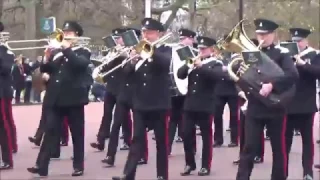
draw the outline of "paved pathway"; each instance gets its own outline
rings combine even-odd
[[[96,152],[88,146],[90,142],[94,141],[100,122],[102,114],[102,103],[92,103],[86,107],[86,167],[84,177],[71,178],[72,167],[72,163],[70,159],[72,155],[72,146],[63,147],[61,160],[52,160],[50,166],[50,173],[48,179],[99,179],[108,180],[115,175],[121,174],[127,155],[127,151],[119,151],[116,161],[116,167],[112,168],[104,168],[100,162],[105,156],[105,152]],[[27,137],[33,135],[38,125],[41,109],[39,104],[34,106],[16,106],[13,108],[15,121],[17,126],[19,150],[18,154],[14,155],[15,166],[14,170],[4,172],[0,172],[0,179],[32,179],[35,177],[26,171],[26,168],[34,165],[39,148],[37,148],[28,142]],[[171,180],[197,179],[202,180],[231,180],[235,178],[237,167],[232,165],[232,161],[238,157],[238,148],[229,148],[225,147],[213,150],[213,156],[212,172],[210,177],[200,177],[196,176],[182,177],[179,174],[184,165],[183,150],[181,143],[174,143],[173,155],[170,158],[170,167],[169,174]],[[151,140],[152,133],[149,133],[149,156],[150,160],[148,165],[143,165],[138,168],[137,177],[138,180],[154,180],[156,175],[155,162],[155,142]],[[300,137],[295,137],[292,152],[290,158],[290,180],[301,179],[302,175],[301,160],[301,142]],[[271,165],[271,150],[268,140],[266,143],[266,152],[265,163],[256,166],[253,173],[253,180],[259,179],[264,180],[270,179]],[[316,118],[314,129],[316,140],[319,136],[319,121],[317,116]],[[320,145],[315,145],[315,163],[319,163],[319,153]],[[319,179],[319,171],[314,170],[315,179]],[[226,144],[229,140],[229,133],[225,132]],[[198,143],[198,149],[201,149],[201,143]],[[226,109],[225,114],[227,120],[228,112]],[[228,127],[228,120],[224,126]],[[198,159],[200,158],[200,153],[197,153]],[[200,136],[197,142],[201,142]]]

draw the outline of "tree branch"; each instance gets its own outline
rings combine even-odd
[[[177,9],[181,8],[186,2],[188,0],[176,0],[175,3],[172,4],[168,6],[160,8],[152,8],[151,11],[152,14],[160,15],[162,13],[166,11]]]
[[[3,7],[3,12],[12,11],[16,10],[17,9],[21,9],[25,10],[25,7],[20,3],[13,3],[8,5],[7,5]]]
[[[218,2],[216,3],[211,3],[206,6],[197,7],[197,12],[200,11],[204,11],[211,10],[213,8],[224,5],[230,2]],[[188,7],[181,7],[182,9],[188,12],[190,11]]]
[[[173,9],[168,19],[167,20],[164,25],[165,29],[169,29],[168,28],[175,18],[176,16],[176,12],[177,14],[178,9],[174,9],[174,11]]]

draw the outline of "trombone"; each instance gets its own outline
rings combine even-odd
[[[156,45],[160,46],[161,45],[171,37],[172,37],[172,33],[168,33],[157,40],[153,42],[152,43],[146,40],[141,40],[134,48],[143,60],[150,58],[153,55],[154,51]]]
[[[92,77],[98,82],[102,83],[103,81],[103,72],[102,72],[105,66],[106,66],[111,62],[115,60],[119,57],[123,55],[127,55],[130,51],[130,48],[126,47],[121,47],[121,48],[117,50],[118,49],[111,49],[114,51],[111,51],[105,56],[99,59],[97,59],[95,60],[102,63],[99,66],[95,67],[92,73]]]
[[[107,76],[118,69],[122,67],[127,63],[131,61],[136,58],[141,57],[143,61],[149,58],[153,55],[154,51],[156,45],[159,45],[163,43],[167,40],[172,36],[172,33],[168,33],[160,38],[156,41],[152,43],[146,40],[142,40],[137,44],[133,47],[129,48],[128,51],[133,49],[136,50],[137,54],[132,57],[129,57],[122,62],[122,63],[118,65],[106,72],[98,74],[96,77],[96,80],[97,78],[100,82],[103,78],[103,77]]]
[[[86,45],[88,45],[91,38],[87,37],[65,37],[65,36],[62,30],[57,28],[48,38],[41,39],[27,40],[18,40],[6,41],[4,44],[8,49],[12,51],[19,50],[25,50],[44,49],[49,48],[53,46],[55,44],[53,43],[58,43],[57,47],[63,40],[77,40],[80,42],[75,44]],[[43,42],[47,43],[47,45],[37,46],[33,46],[18,48],[13,48],[9,45],[11,44],[30,43],[40,43],[38,42]]]

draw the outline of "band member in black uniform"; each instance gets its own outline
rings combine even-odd
[[[34,136],[32,137],[28,137],[28,139],[29,141],[37,146],[40,146],[43,139],[43,137],[45,130],[46,125],[45,125],[47,117],[46,114],[47,110],[46,106],[42,105],[42,110],[40,119],[38,127]],[[61,146],[67,146],[68,142],[69,134],[69,128],[67,118],[64,118],[64,120],[62,124],[61,143]],[[49,58],[51,54],[55,54],[58,53],[59,50],[52,50],[48,48],[48,49],[45,50],[45,57],[43,57],[49,60],[53,60],[51,59],[53,58],[49,59]],[[54,148],[56,151],[52,155],[53,158],[59,158],[60,156],[60,147],[58,146]],[[43,80],[46,82],[44,82],[47,86],[48,81],[49,80]],[[42,76],[46,79],[47,75],[45,74]],[[48,98],[44,98],[45,101]],[[42,103],[45,104],[47,103]]]
[[[133,79],[131,74],[126,74],[123,67],[119,71],[123,71],[123,76],[122,80],[117,83],[121,83],[120,92],[117,97],[117,101],[115,109],[114,117],[114,121],[111,130],[110,137],[108,145],[108,150],[106,158],[101,161],[109,166],[113,166],[114,164],[118,145],[120,126],[122,125],[129,124],[125,126],[127,126],[130,133],[124,133],[124,145],[119,150],[128,150],[131,143],[131,134],[132,122],[131,117],[132,101],[133,83]],[[114,60],[117,65],[126,61],[127,61],[127,56],[123,56],[122,59]],[[141,164],[146,164],[147,162],[148,156],[140,158],[142,159],[138,162]],[[126,30],[134,30],[137,36],[140,37],[141,33],[139,29],[129,28]],[[148,151],[147,146],[147,140],[145,146],[145,150]],[[115,66],[111,65],[110,70]],[[145,136],[147,136],[147,132],[145,132]],[[144,155],[148,155],[147,151]]]
[[[43,105],[48,108],[46,114],[47,118],[45,134],[41,146],[36,163],[36,166],[27,169],[30,173],[37,174],[41,176],[47,176],[50,157],[53,152],[54,147],[58,144],[60,139],[61,127],[64,117],[68,117],[71,132],[73,141],[73,148],[74,152],[73,165],[74,170],[71,176],[82,176],[84,171],[84,126],[85,122],[84,117],[84,107],[88,102],[88,89],[86,80],[87,72],[87,68],[90,63],[90,50],[84,47],[76,46],[77,38],[81,38],[83,31],[81,26],[76,21],[66,21],[63,26],[64,35],[64,39],[61,44],[61,48],[60,52],[51,55],[48,61],[40,65],[41,72],[49,73],[50,77],[47,86],[45,99]],[[68,39],[69,36],[72,39]]]
[[[170,81],[168,77],[171,58],[171,48],[163,45],[159,47],[155,47],[154,52],[150,58],[146,57],[143,59],[138,58],[127,64],[126,68],[133,78],[134,85],[133,104],[133,137],[129,152],[128,158],[123,173],[123,175],[111,178],[114,180],[134,180],[138,163],[142,155],[146,128],[149,130],[154,130],[156,139],[157,157],[157,180],[168,180],[168,143],[168,111],[171,105],[170,87]],[[142,37],[151,43],[157,41],[164,30],[163,25],[158,21],[151,18],[145,18],[142,22]],[[135,54],[134,50],[131,56]]]
[[[290,33],[293,41],[296,42],[300,51],[297,55],[294,56],[295,63],[299,73],[299,80],[296,86],[297,89],[294,97],[292,101],[288,106],[287,113],[286,140],[287,144],[286,145],[288,156],[291,150],[292,142],[293,142],[294,130],[296,129],[301,132],[302,144],[302,155],[303,177],[304,180],[313,180],[313,171],[314,147],[313,128],[315,113],[317,112],[316,93],[316,81],[320,76],[320,59],[315,58],[318,53],[316,50],[308,46],[308,42],[307,38],[310,33],[310,30],[299,28],[291,28]],[[287,172],[288,168],[289,162],[287,165]]]
[[[226,71],[224,76],[217,82],[214,92],[216,96],[214,112],[214,125],[215,123],[214,130],[214,142],[213,146],[214,148],[222,146],[224,142],[223,133],[223,118],[224,108],[226,104],[228,104],[230,115],[229,125],[230,131],[230,138],[231,142],[228,145],[228,147],[234,147],[238,146],[238,135],[239,117],[238,113],[239,109],[239,100],[236,89],[234,81],[231,80],[227,72]],[[222,61],[225,68],[228,63],[228,57],[224,57]]]
[[[10,72],[10,77],[5,76],[3,80],[3,92],[0,92],[1,94],[4,105],[5,116],[8,121],[11,134],[12,149],[13,153],[17,153],[18,149],[17,138],[16,127],[15,122],[13,117],[12,106],[13,93],[12,88],[13,83],[11,74]],[[0,56],[1,60],[6,62],[7,58],[9,62],[12,63],[11,61],[12,57],[14,60],[14,53],[9,50],[4,46],[0,46],[0,48],[2,48]],[[2,35],[2,39],[0,39],[0,41],[6,41],[9,36]],[[0,21],[0,35],[2,31],[1,25],[2,26],[3,26],[1,22]]]
[[[106,87],[106,91],[104,101],[104,110],[103,115],[99,129],[97,136],[97,142],[89,144],[94,148],[103,151],[105,147],[105,141],[110,135],[110,129],[113,117],[113,110],[115,106],[116,102],[116,98],[120,91],[119,92],[120,84],[120,80],[122,77],[121,71],[120,70],[116,70],[104,78],[104,82],[107,82]],[[121,34],[126,31],[126,28],[117,28],[112,30],[113,37],[115,38],[117,45],[122,47],[123,45]],[[121,61],[113,60],[115,62],[121,63]],[[112,53],[114,52],[110,52],[108,53]]]
[[[171,89],[172,97],[171,101],[172,105],[170,120],[169,125],[169,134],[170,150],[170,154],[171,152],[172,146],[176,132],[176,131],[178,127],[178,136],[176,140],[176,142],[182,142],[183,126],[183,118],[182,120],[183,114],[183,107],[185,95],[181,94],[177,88],[174,81],[175,80],[173,75],[171,75],[173,86],[169,89]],[[183,28],[179,30],[179,44],[180,44],[184,46],[189,46],[194,47],[196,33],[188,29]],[[172,70],[175,62],[173,61],[178,60],[172,58],[171,66]],[[179,58],[178,61],[182,61]],[[195,149],[196,147],[196,141],[195,143]],[[196,137],[193,138],[196,139]]]
[[[194,59],[193,64],[189,65],[187,60],[186,64],[179,69],[178,76],[180,79],[184,79],[188,77],[188,90],[184,104],[184,129],[183,133],[185,157],[186,166],[181,174],[183,176],[190,175],[191,172],[196,169],[196,165],[195,156],[193,150],[193,142],[189,140],[193,138],[195,125],[198,124],[200,128],[203,142],[202,145],[202,161],[201,168],[198,173],[199,176],[206,176],[210,174],[212,157],[212,135],[212,121],[213,116],[212,116],[214,105],[214,89],[217,82],[223,75],[223,71],[226,71],[226,68],[223,68],[222,64],[213,57],[214,53],[213,46],[217,43],[214,39],[207,37],[200,36],[197,39],[200,52],[199,56]]]
[[[13,143],[12,138],[13,138],[12,125],[13,122],[10,122],[10,117],[7,117],[6,109],[11,101],[13,92],[12,91],[12,81],[11,70],[14,63],[14,54],[8,50],[6,46],[1,45],[0,48],[0,85],[1,83],[0,90],[0,106],[1,110],[0,115],[0,136],[1,158],[2,162],[0,166],[0,170],[5,170],[13,168],[13,159],[12,154],[14,150],[13,148],[15,144]],[[2,43],[7,40],[2,33],[4,29],[4,25],[0,21],[0,32],[1,38]]]
[[[233,161],[233,164],[238,165],[240,161],[240,156],[244,146],[245,142],[245,115],[246,109],[247,104],[245,104],[245,94],[241,89],[237,88],[238,90],[238,95],[240,98],[240,104],[241,106],[240,111],[240,115],[239,134],[239,141],[240,145],[239,152],[239,157],[237,160]],[[265,142],[264,132],[261,132],[261,139],[259,147],[256,155],[254,159],[254,163],[259,164],[259,163],[263,163],[264,159],[264,148]],[[259,43],[257,39],[251,39],[251,40],[257,47],[259,44]],[[234,55],[236,55],[235,53]]]
[[[248,105],[246,114],[245,137],[245,145],[240,157],[240,163],[238,167],[237,180],[249,180],[254,166],[254,159],[258,150],[262,131],[266,125],[270,132],[271,144],[273,156],[273,165],[272,169],[271,180],[285,180],[287,175],[286,170],[287,157],[285,145],[285,131],[286,125],[285,108],[276,108],[268,107],[253,95],[246,92],[246,94],[248,101]],[[264,19],[255,19],[254,23],[256,27],[256,35],[260,45],[261,43],[261,51],[271,58],[270,59],[277,63],[284,73],[284,76],[269,82],[265,82],[261,86],[259,93],[261,96],[266,97],[275,89],[281,92],[293,88],[294,84],[298,78],[298,73],[291,58],[290,57],[287,49],[275,46],[274,42],[276,33],[275,32],[279,25],[272,21]]]

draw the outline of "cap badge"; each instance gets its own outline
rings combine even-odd
[[[116,29],[115,34],[118,34],[118,31]]]
[[[149,21],[147,21],[146,20],[145,25],[149,25]]]
[[[180,31],[180,35],[182,35],[182,31]]]
[[[261,21],[259,25],[261,27],[263,27],[263,25]]]
[[[201,39],[200,43],[204,43],[204,39]]]
[[[69,23],[66,23],[65,26],[65,28],[68,28],[69,27]]]
[[[295,35],[298,35],[298,31],[295,31]]]

